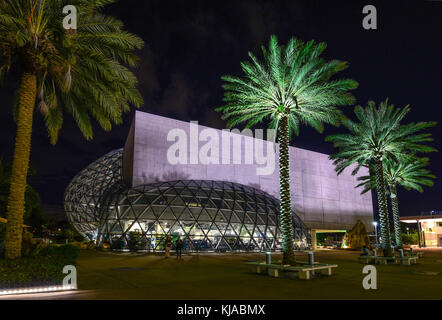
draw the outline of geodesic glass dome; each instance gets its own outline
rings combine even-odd
[[[101,208],[102,212],[98,234],[99,242],[108,242],[113,249],[150,250],[163,250],[165,237],[170,234],[173,243],[179,235],[184,240],[184,249],[192,251],[207,251],[258,250],[277,249],[281,247],[281,237],[279,227],[279,201],[260,190],[251,187],[229,182],[198,180],[178,180],[180,181],[160,182],[134,188],[122,187],[114,189],[105,197]],[[307,246],[310,241],[308,230],[304,224],[296,215],[292,214],[296,241],[299,246]]]
[[[276,250],[281,248],[281,236],[279,228],[279,200],[260,190],[252,187],[230,182],[201,180],[182,180],[153,183],[132,188],[123,183],[121,168],[122,164],[122,149],[107,154],[90,165],[75,176],[65,192],[65,210],[70,221],[79,232],[88,237],[96,237],[97,244],[108,243],[113,250],[163,251],[165,236],[170,235],[173,243],[180,235],[184,243],[183,249],[191,251]],[[298,216],[292,212],[295,247],[302,249],[309,246],[311,241],[308,229]]]
[[[64,199],[64,205],[65,211],[69,220],[78,231],[85,236],[96,233],[98,226],[99,217],[97,215],[102,197],[108,189],[121,181],[122,153],[122,149],[110,152],[92,163],[87,167],[78,173],[69,184],[65,192]]]

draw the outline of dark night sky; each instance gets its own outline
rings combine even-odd
[[[122,19],[128,30],[142,37],[147,44],[140,53],[141,63],[135,71],[140,82],[139,89],[145,101],[144,111],[185,121],[198,120],[200,124],[225,129],[225,123],[213,109],[222,104],[221,74],[240,74],[240,61],[246,60],[248,50],[257,53],[261,44],[267,44],[270,35],[275,33],[283,44],[293,35],[307,41],[311,39],[328,42],[325,58],[349,61],[350,67],[340,76],[351,77],[359,82],[359,88],[354,92],[358,104],[365,105],[368,100],[381,101],[387,97],[397,106],[411,105],[412,109],[405,121],[442,121],[441,88],[441,59],[442,47],[441,36],[442,1],[315,1],[237,1],[214,0],[198,1],[173,1],[121,0],[107,9],[107,13]],[[86,141],[68,114],[65,118],[58,144],[51,147],[40,115],[36,113],[32,144],[31,161],[39,173],[29,181],[39,192],[44,203],[61,205],[64,189],[77,172],[102,155],[124,145],[134,111],[125,115],[124,124],[113,128],[112,132],[105,132],[95,124],[94,141]],[[15,125],[11,116],[13,92],[17,85],[17,75],[12,74],[0,91],[0,154],[6,161],[12,158]],[[425,189],[424,193],[399,191],[401,215],[410,215],[429,210],[442,210],[440,199],[442,184],[438,179],[434,187]],[[343,128],[327,127],[324,136],[304,126],[299,137],[293,140],[292,145],[319,152],[331,153],[335,150],[332,145],[324,141],[325,135],[342,132]],[[367,4],[374,4],[378,12],[378,30],[364,30],[362,26],[362,7]],[[431,162],[430,171],[442,178],[442,152],[430,154]],[[442,123],[431,130],[435,138],[434,147],[442,150]],[[345,107],[346,114],[351,115],[353,107]]]

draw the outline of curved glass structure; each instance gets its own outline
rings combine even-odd
[[[155,251],[164,249],[164,238],[169,234],[173,242],[179,235],[184,240],[184,249],[195,251],[267,250],[281,248],[279,225],[279,201],[260,190],[251,187],[229,182],[193,180],[177,180],[179,181],[160,182],[133,188],[122,187],[116,188],[106,196],[102,204],[98,237],[100,242],[108,242],[113,249],[123,249]],[[299,246],[307,246],[309,239],[308,231],[302,220],[292,214],[296,241]]]
[[[164,240],[168,234],[174,243],[179,235],[184,241],[184,250],[193,251],[248,251],[277,250],[281,248],[281,236],[279,226],[279,200],[260,190],[252,187],[230,182],[202,180],[181,180],[153,183],[133,188],[125,185],[121,176],[122,150],[116,150],[102,157],[80,172],[69,185],[65,194],[65,209],[69,219],[77,230],[87,237],[97,237],[97,244],[108,243],[113,250],[154,251],[164,251]],[[311,240],[307,227],[293,211],[292,217],[295,241],[295,247],[302,249],[310,246]]]
[[[90,238],[97,231],[99,218],[97,214],[101,201],[102,197],[106,192],[110,188],[121,181],[122,153],[122,149],[110,152],[92,163],[87,167],[78,173],[69,184],[65,192],[64,199],[64,205],[65,211],[69,220],[78,231],[85,236]]]

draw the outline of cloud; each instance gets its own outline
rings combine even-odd
[[[189,116],[188,112],[190,92],[191,91],[189,87],[188,80],[183,74],[175,73],[170,76],[170,80],[169,84],[164,91],[161,100],[158,104],[156,108],[161,110],[162,114],[165,110],[169,114],[173,115],[181,119],[185,119]]]
[[[157,74],[157,65],[156,58],[154,54],[152,49],[147,45],[140,54],[140,65],[133,71],[136,75],[139,82],[138,88],[142,95],[145,100],[145,104],[152,101],[153,97],[159,93],[160,86]]]

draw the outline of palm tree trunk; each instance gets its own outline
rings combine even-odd
[[[386,198],[386,194],[385,181],[383,171],[383,164],[381,159],[377,159],[375,164],[376,184],[378,203],[379,216],[381,233],[382,242],[382,246],[384,250],[384,256],[392,256],[392,252],[390,234],[389,222],[387,202]]]
[[[402,239],[400,221],[398,202],[397,192],[396,187],[396,185],[392,184],[389,185],[392,209],[393,221],[394,225],[395,243],[396,246],[401,247],[402,245]]]
[[[33,116],[37,87],[37,80],[36,75],[28,73],[23,73],[19,90],[19,107],[17,123],[17,130],[12,168],[10,188],[10,192],[8,200],[6,233],[5,246],[5,258],[9,259],[13,259],[21,257],[22,234],[23,230],[24,200],[26,185],[26,180],[29,162]]]
[[[289,138],[288,117],[283,115],[279,122],[279,164],[280,186],[280,220],[283,243],[283,264],[295,265],[295,257],[293,249],[293,232],[291,210],[290,178],[289,155]]]

